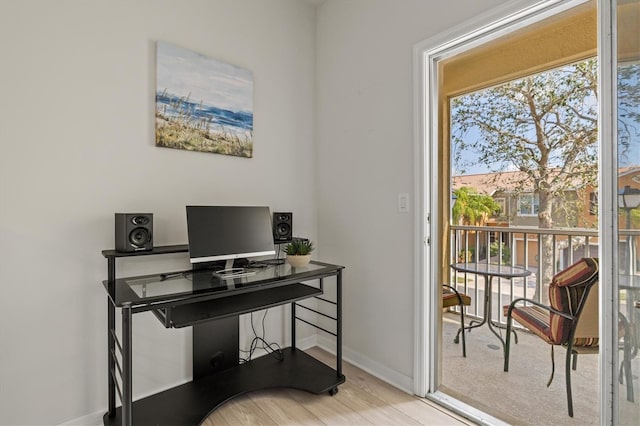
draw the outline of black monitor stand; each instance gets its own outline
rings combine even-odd
[[[220,279],[231,279],[253,275],[256,273],[246,267],[249,265],[248,259],[242,258],[236,259],[229,259],[225,261],[219,261],[200,263],[194,263],[194,270],[200,270],[204,269],[210,271]]]

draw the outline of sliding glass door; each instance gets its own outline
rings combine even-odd
[[[617,305],[617,316],[612,325],[618,331],[615,346],[613,379],[617,379],[613,394],[617,404],[617,413],[612,413],[617,424],[637,424],[640,414],[640,387],[637,380],[640,370],[640,359],[638,352],[640,337],[640,282],[638,248],[640,244],[640,35],[640,0],[620,0],[611,8],[612,32],[615,36],[612,45],[612,88],[615,92],[612,115],[615,119],[612,129],[617,136],[616,174],[615,179],[618,230],[615,249],[618,254],[617,270],[618,278]]]
[[[485,19],[486,27],[470,24],[467,32],[425,41],[415,46],[416,130],[419,157],[418,198],[422,214],[417,227],[418,269],[416,330],[416,394],[427,396],[480,422],[496,420],[486,415],[496,404],[482,404],[478,397],[488,392],[488,382],[476,377],[478,369],[469,369],[472,360],[483,364],[495,363],[490,373],[504,381],[515,376],[516,370],[505,374],[500,370],[501,350],[492,340],[483,341],[478,329],[468,335],[466,358],[453,338],[459,325],[458,310],[443,313],[440,283],[448,281],[462,287],[472,295],[472,306],[464,309],[469,321],[484,298],[479,283],[465,277],[451,277],[449,263],[485,258],[512,264],[522,261],[527,268],[542,260],[541,251],[528,248],[534,245],[529,231],[523,232],[521,240],[498,236],[499,225],[468,242],[455,238],[465,227],[479,235],[483,224],[474,223],[465,225],[451,217],[451,208],[464,193],[453,193],[455,151],[450,142],[453,130],[445,125],[455,112],[450,107],[454,98],[503,83],[498,76],[486,74],[500,70],[498,59],[509,55],[491,55],[488,47],[500,37],[512,33],[505,43],[517,41],[514,31],[547,18],[558,24],[561,13],[575,7],[587,23],[592,18],[597,21],[597,37],[584,37],[585,31],[563,38],[578,43],[585,39],[584,55],[573,55],[565,64],[597,57],[598,94],[586,100],[597,104],[598,160],[599,179],[584,197],[586,221],[581,235],[571,232],[566,244],[579,243],[585,255],[600,257],[600,323],[599,356],[580,358],[576,374],[584,374],[594,396],[588,407],[596,413],[588,417],[591,424],[637,424],[640,417],[640,261],[640,42],[640,0],[597,0],[597,20],[592,0],[548,0],[518,11],[507,9]],[[513,190],[514,203],[497,191],[489,191],[498,207],[496,216],[512,217],[523,221],[540,210],[540,198]],[[564,386],[538,391],[558,400],[559,424],[569,420],[564,411]],[[521,409],[537,415],[542,405],[548,413],[552,407],[529,397],[521,399],[532,406]],[[530,290],[527,282],[509,284],[505,288],[540,294],[538,280]],[[515,381],[520,385],[527,382],[529,395],[541,376],[533,374],[531,380]],[[455,388],[454,375],[446,372],[466,372],[462,387]],[[566,266],[570,260],[558,255],[553,263],[556,268]],[[480,68],[469,73],[469,64],[480,67],[485,62],[488,66],[483,75]],[[574,401],[585,399],[585,389],[574,395]],[[460,186],[469,186],[470,177],[464,175]],[[554,51],[535,45],[532,52]],[[485,78],[487,86],[467,79]],[[570,26],[558,25],[560,31],[569,31]],[[531,66],[532,74],[545,70]],[[477,60],[469,60],[474,51],[478,52]],[[481,246],[485,240],[487,248],[482,254]],[[536,55],[528,54],[521,57],[534,59]],[[529,423],[519,417],[515,422]],[[504,413],[491,413],[499,418]]]

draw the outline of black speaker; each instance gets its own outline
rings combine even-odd
[[[115,213],[115,250],[123,252],[145,251],[153,249],[153,214],[149,213]]]
[[[292,212],[274,212],[272,226],[273,224],[273,234],[275,243],[291,242],[293,233],[292,224]]]

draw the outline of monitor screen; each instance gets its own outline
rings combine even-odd
[[[256,206],[186,206],[190,263],[195,263],[244,258],[275,254],[270,211],[268,207]]]

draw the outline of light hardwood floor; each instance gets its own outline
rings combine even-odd
[[[431,402],[408,394],[343,361],[343,371],[347,382],[339,387],[339,392],[333,397],[327,394],[317,395],[290,389],[277,389],[255,392],[233,399],[216,410],[203,422],[203,426],[226,425],[398,425],[458,425],[471,424]],[[331,366],[335,366],[335,357],[318,348],[312,348],[307,352]]]

